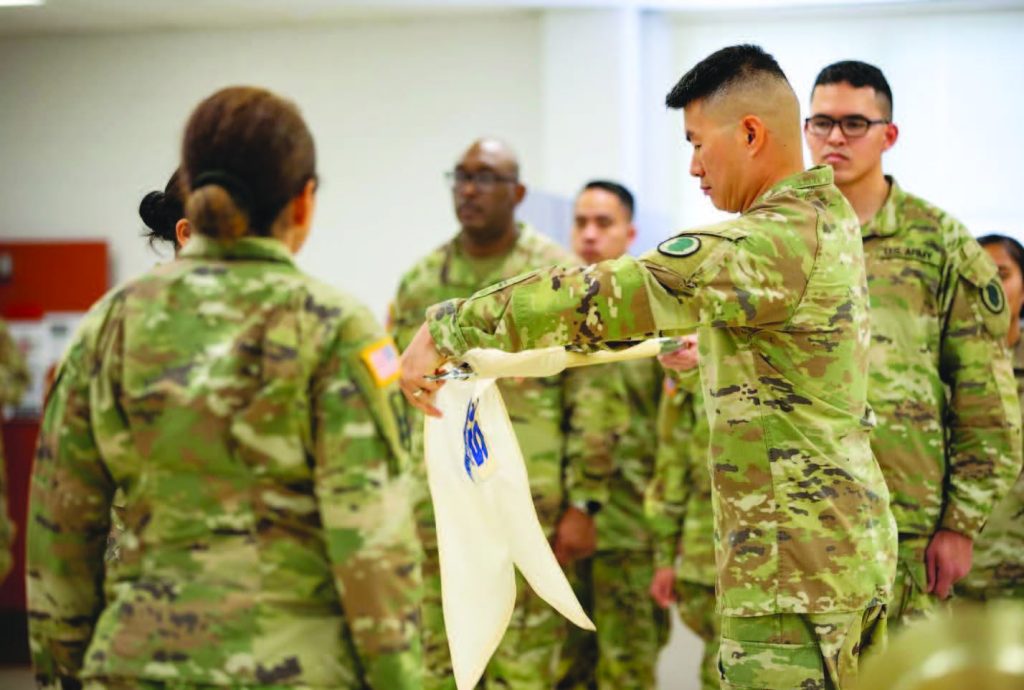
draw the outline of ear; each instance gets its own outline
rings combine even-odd
[[[631,246],[635,240],[637,236],[637,231],[635,225],[631,222],[627,230],[628,245],[626,246]]]
[[[886,125],[884,135],[883,152],[887,151],[894,146],[898,139],[899,133],[898,125],[891,123]]]
[[[757,155],[766,143],[767,135],[767,129],[761,119],[755,115],[747,115],[741,120],[739,125],[744,147],[749,155]]]
[[[291,205],[291,216],[292,224],[296,226],[305,227],[311,225],[313,212],[315,207],[315,196],[316,184],[315,180],[311,179],[306,182],[301,192],[293,198]]]
[[[192,230],[191,225],[187,219],[183,218],[178,220],[175,226],[175,230],[177,249],[179,250],[185,246],[189,240],[192,234]]]
[[[517,205],[522,202],[525,197],[527,193],[527,187],[521,183],[516,183],[514,191],[514,197],[516,206]]]

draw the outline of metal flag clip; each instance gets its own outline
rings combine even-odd
[[[431,381],[458,380],[467,380],[476,375],[474,373],[468,364],[463,363],[457,366],[437,374],[426,375],[424,378]]]

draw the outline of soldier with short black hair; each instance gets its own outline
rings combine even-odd
[[[895,624],[932,616],[971,567],[973,542],[998,500],[1008,491],[1021,466],[1020,414],[1006,339],[1010,316],[995,266],[964,226],[941,209],[907,192],[883,171],[882,156],[897,142],[899,130],[893,122],[893,91],[879,68],[860,61],[843,61],[824,68],[816,79],[804,134],[815,163],[833,167],[837,186],[857,212],[867,268],[871,325],[869,402],[878,420],[871,444],[890,490],[893,510],[899,530],[899,563],[888,615]]]
[[[698,330],[702,353],[700,364],[711,429],[710,454],[715,518],[723,687],[850,687],[856,680],[860,655],[883,637],[896,555],[896,530],[885,482],[870,449],[871,416],[867,403],[868,297],[859,226],[851,207],[835,187],[829,167],[803,168],[798,99],[775,60],[756,46],[722,48],[691,69],[668,95],[668,106],[683,109],[686,134],[694,149],[690,170],[718,209],[740,213],[736,218],[679,234],[638,259],[626,257],[586,267],[558,266],[531,272],[463,299],[436,304],[403,356],[402,388],[408,400],[428,414],[439,414],[430,397],[441,384],[423,377],[475,346],[515,351],[560,345],[589,349],[622,342]]]

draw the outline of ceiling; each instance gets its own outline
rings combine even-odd
[[[821,11],[916,12],[1024,8],[1024,0],[479,0],[475,2],[467,0],[47,0],[41,6],[0,7],[0,36],[69,33],[269,26],[378,19],[396,19],[535,11],[550,9],[592,9],[626,7],[673,12],[721,15],[739,11],[771,13],[812,10]]]

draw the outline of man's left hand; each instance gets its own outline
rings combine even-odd
[[[940,599],[948,598],[955,583],[967,575],[971,568],[973,555],[973,539],[951,530],[941,528],[933,536],[925,552],[928,593],[936,594]]]
[[[429,416],[441,417],[441,412],[433,405],[434,395],[443,385],[445,381],[431,381],[424,377],[435,373],[444,360],[438,350],[426,324],[423,324],[400,358],[401,375],[398,384],[409,403]]]

